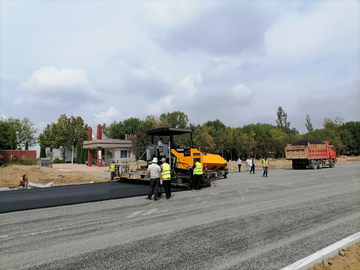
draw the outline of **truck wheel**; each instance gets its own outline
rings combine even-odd
[[[335,164],[334,160],[332,158],[329,163],[330,165],[329,164],[330,168],[334,168]]]
[[[316,165],[317,169],[321,169],[322,167],[322,160],[317,160]]]
[[[310,164],[310,168],[312,169],[316,169],[317,165],[316,167],[316,161],[312,161]]]

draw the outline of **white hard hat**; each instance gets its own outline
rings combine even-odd
[[[166,162],[166,159],[164,158],[161,159],[162,162]]]
[[[158,161],[158,160],[155,156],[152,161],[152,163],[157,163]]]

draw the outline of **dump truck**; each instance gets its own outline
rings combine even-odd
[[[303,169],[307,168],[316,169],[320,169],[324,166],[334,167],[337,160],[336,153],[334,149],[333,145],[329,145],[330,141],[312,140],[300,140],[292,144],[288,144],[285,148],[285,154],[287,160],[292,160],[292,169]]]
[[[147,174],[147,168],[154,156],[157,157],[159,161],[164,157],[171,168],[171,184],[174,186],[191,187],[192,183],[193,169],[196,160],[199,160],[202,165],[203,171],[202,186],[209,186],[217,180],[221,178],[226,178],[228,173],[226,160],[219,155],[203,152],[193,147],[192,129],[163,127],[165,128],[152,129],[146,132],[148,136],[151,136],[151,143],[146,150],[140,159],[145,155],[146,164],[141,165],[138,161],[125,171],[120,170],[117,178],[121,180],[150,181],[150,175]],[[184,135],[182,134],[188,134],[191,147],[182,147],[174,140],[174,136]],[[154,143],[154,138],[164,137],[168,138],[167,143],[160,145]]]

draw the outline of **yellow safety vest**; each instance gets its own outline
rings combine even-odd
[[[162,175],[162,179],[164,180],[169,179],[171,178],[170,165],[166,163],[163,163],[161,166],[162,170],[161,175]]]
[[[202,167],[200,162],[196,162],[196,167],[194,169],[193,174],[196,175],[201,175],[203,174]]]
[[[110,168],[110,172],[115,172],[115,165],[111,165]]]
[[[263,159],[263,167],[268,167],[269,160],[268,159],[264,160],[266,159]]]

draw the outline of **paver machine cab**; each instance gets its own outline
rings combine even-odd
[[[147,134],[151,136],[151,141],[152,143],[147,150],[147,160],[151,160],[155,155],[160,159],[165,157],[171,168],[171,176],[173,184],[177,185],[190,186],[192,181],[193,167],[196,161],[199,160],[202,165],[203,171],[203,181],[202,185],[205,186],[211,185],[211,182],[216,180],[221,177],[226,178],[228,173],[226,160],[219,155],[202,152],[199,150],[194,148],[192,136],[193,130],[191,129],[177,128],[171,128],[165,127],[156,129],[148,130]],[[187,133],[190,138],[190,143],[191,147],[185,148],[181,146],[174,140],[174,136],[179,136]],[[163,139],[168,143],[160,145],[154,143],[155,135],[159,138],[168,138],[168,140]]]

